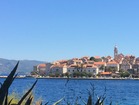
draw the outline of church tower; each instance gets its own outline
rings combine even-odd
[[[114,60],[118,55],[118,49],[116,45],[114,48]]]

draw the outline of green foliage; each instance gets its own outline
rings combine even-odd
[[[11,104],[15,104],[18,103],[19,100],[18,96],[19,97],[19,94],[18,93],[12,92],[10,95],[8,95],[8,102],[10,102],[11,101]],[[11,101],[12,100],[12,101]]]
[[[48,75],[51,77],[60,77],[61,76],[60,73],[56,72],[55,74],[51,73]]]
[[[131,74],[127,71],[122,71],[121,73],[120,71],[120,76],[123,77],[129,77],[130,75]]]
[[[107,67],[104,69],[108,72],[116,73],[115,72],[117,71],[117,67]]]
[[[106,98],[105,94],[106,95],[105,91],[106,92],[106,87],[105,90],[104,94],[101,96],[97,96],[97,97],[96,101],[94,96],[95,94],[95,90],[94,85],[91,84],[92,88],[89,92],[87,103],[84,105],[104,105],[104,102]],[[111,101],[109,105],[112,105],[112,103]]]
[[[90,60],[95,62],[99,62],[103,60],[101,58],[97,59],[94,57],[90,57]]]
[[[55,74],[49,74],[50,77],[55,77]]]
[[[28,95],[32,90],[36,84],[37,83],[37,79],[35,82],[25,95],[24,95],[18,103],[18,105],[22,105],[21,104]],[[27,101],[29,100],[30,102],[32,99],[31,97],[30,99],[31,95],[28,100]]]
[[[0,91],[0,105],[13,105],[12,103],[13,99],[14,98],[10,99],[10,101],[7,99],[9,98],[8,91],[11,85],[15,78],[16,78],[17,74],[15,75],[17,68],[19,64],[19,61],[14,68],[5,80],[3,84],[1,84]],[[24,104],[25,105],[31,105],[33,97],[32,96],[31,94],[28,98],[27,97],[30,93],[36,84],[37,83],[37,79],[34,84],[32,86],[20,100],[16,103],[14,105],[23,105],[23,103],[23,102],[25,99],[26,97],[27,99],[27,100]]]
[[[77,71],[72,74],[74,78],[75,77],[91,77],[93,75],[91,73],[83,72],[79,72]]]
[[[95,57],[90,57],[90,60],[95,61],[96,63],[96,61]]]
[[[105,70],[105,66],[103,65],[98,69],[103,70]]]
[[[55,74],[55,77],[59,77],[60,75],[59,71],[58,73],[57,71]]]
[[[2,85],[0,89],[0,105],[3,105],[5,103],[5,104],[7,103],[7,95],[8,95],[8,90],[10,86],[17,75],[15,75],[16,69],[17,69],[19,62],[17,64],[14,69],[11,72],[7,78]],[[15,75],[15,76],[14,76]]]
[[[40,74],[36,71],[33,71],[29,74],[33,75],[37,75]]]

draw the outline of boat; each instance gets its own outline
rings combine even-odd
[[[1,74],[0,78],[6,78],[9,77],[4,75],[2,76]]]
[[[26,78],[26,75],[19,75],[15,78]]]

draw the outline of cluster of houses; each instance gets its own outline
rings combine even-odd
[[[59,73],[59,74],[63,74],[67,73],[71,74],[75,72],[84,72],[89,73],[95,76],[95,75],[100,74],[108,75],[112,73],[107,71],[106,72],[106,68],[113,68],[115,69],[115,73],[118,73],[120,70],[125,71],[129,71],[131,73],[138,73],[139,69],[139,58],[134,57],[136,56],[129,55],[125,56],[122,54],[118,54],[118,50],[117,47],[114,47],[114,55],[113,59],[111,56],[104,57],[100,57],[98,56],[90,57],[86,56],[81,58],[75,58],[68,60],[62,60],[56,61],[52,63],[48,63],[40,64],[36,66],[34,66],[34,70],[33,71],[38,73],[39,75],[43,75],[47,76],[47,75]]]

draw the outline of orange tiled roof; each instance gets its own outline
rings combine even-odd
[[[72,64],[68,67],[77,67],[77,65],[73,64]]]
[[[72,61],[77,62],[81,62],[83,61],[78,59],[77,61],[76,59]]]
[[[95,59],[100,59],[100,56],[94,56]]]
[[[93,67],[93,65],[91,64],[86,64],[86,67]]]
[[[71,60],[80,60],[78,58],[74,58]]]
[[[46,64],[39,64],[38,67],[42,67],[40,68],[46,67]]]
[[[99,74],[105,75],[112,74],[112,72],[102,72]]]
[[[98,67],[92,64],[87,64],[86,67],[89,67],[96,68]]]
[[[105,57],[108,59],[109,59],[113,58],[110,56]]]
[[[104,62],[94,62],[94,65],[104,65],[106,63]]]
[[[66,65],[57,64],[59,65],[56,64],[54,65],[52,65],[51,68],[58,67],[64,67]]]
[[[81,58],[91,58],[88,56],[84,56]]]

